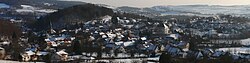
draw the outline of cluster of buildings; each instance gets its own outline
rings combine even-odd
[[[185,29],[190,31],[192,34],[197,35],[201,37],[206,37],[220,39],[226,39],[241,38],[245,38],[240,36],[244,34],[244,31],[248,31],[249,25],[247,23],[243,22],[236,22],[237,20],[234,21],[233,19],[225,18],[223,18],[219,16],[215,16],[213,17],[201,17],[193,19],[190,20],[188,25],[181,25],[186,28]],[[232,18],[231,16],[230,18]]]
[[[218,59],[225,56],[232,56],[232,58],[236,60],[240,58],[246,58],[249,56],[235,56],[235,55],[222,50],[214,50],[217,48],[210,48],[210,47],[190,49],[190,47],[197,46],[204,43],[203,41],[199,42],[198,40],[194,43],[191,39],[197,39],[197,37],[204,41],[216,38],[216,39],[220,39],[233,38],[242,35],[242,31],[248,28],[247,24],[241,23],[237,23],[229,21],[225,18],[214,17],[198,18],[192,19],[187,23],[181,23],[175,19],[173,19],[166,21],[158,21],[143,19],[138,19],[123,17],[116,17],[107,15],[103,17],[82,23],[75,23],[74,28],[66,29],[58,29],[51,27],[55,23],[51,23],[50,27],[52,28],[46,31],[36,32],[30,32],[25,34],[31,33],[42,40],[36,40],[38,39],[33,40],[40,43],[28,43],[28,42],[33,38],[20,38],[21,44],[27,43],[30,44],[28,45],[21,45],[26,49],[20,53],[21,61],[48,61],[52,62],[67,61],[74,61],[78,60],[91,61],[94,59],[113,58],[144,58],[159,57],[163,53],[169,54],[172,58],[185,59],[192,58],[200,60],[207,58],[214,60]],[[221,44],[218,42],[228,43],[227,41],[218,41],[214,40],[208,44]],[[8,45],[11,41],[5,40],[0,43],[2,45]],[[235,44],[242,45],[233,41],[232,40],[231,44]]]
[[[33,55],[40,58],[48,56],[52,57],[51,61],[66,61],[77,60],[81,59],[84,60],[89,59],[112,58],[119,58],[142,57],[155,57],[159,56],[163,52],[168,52],[174,55],[178,52],[185,52],[189,50],[189,45],[188,41],[181,41],[182,35],[178,34],[184,32],[175,26],[171,23],[159,21],[149,21],[141,19],[137,19],[122,17],[117,17],[105,16],[98,19],[88,21],[84,23],[78,24],[78,28],[74,29],[60,29],[54,30],[52,26],[51,29],[46,32],[42,33],[36,33],[37,37],[38,36],[44,37],[44,41],[47,47],[43,49],[38,46],[35,46],[25,52],[22,56],[24,61],[38,60],[40,59],[32,59]],[[174,29],[174,31],[170,31]]]

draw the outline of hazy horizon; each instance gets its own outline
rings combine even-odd
[[[99,4],[104,4],[113,6],[117,7],[124,6],[141,7],[149,7],[163,5],[248,5],[250,4],[250,0],[61,0],[64,1],[78,1],[90,3]]]

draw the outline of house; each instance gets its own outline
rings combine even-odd
[[[22,58],[22,61],[30,61],[32,59],[31,56],[31,55],[35,55],[36,54],[32,51],[26,51],[25,53],[21,54]]]
[[[181,51],[179,48],[171,46],[172,45],[167,45],[165,46],[166,52],[167,52],[173,56],[174,56],[178,55]]]
[[[150,51],[155,51],[156,48],[157,50],[157,46],[151,43],[149,43],[149,45],[148,43],[146,47],[148,47],[146,49]]]
[[[4,48],[0,47],[0,59],[4,59],[5,55],[5,53],[6,53]]]
[[[212,57],[219,57],[225,54],[225,52],[221,51],[215,51],[212,55]]]
[[[68,61],[68,53],[62,50],[58,52],[55,53],[60,57],[61,62],[62,61]]]
[[[165,30],[166,28],[163,23],[155,23],[155,27],[154,25],[152,32],[153,30],[153,34],[159,35],[157,34],[165,34]]]
[[[0,45],[9,45],[11,43],[8,41],[0,41]]]
[[[165,34],[170,34],[170,28],[166,23],[162,24],[164,25],[164,30]]]
[[[178,34],[168,34],[170,35],[166,36],[166,38],[171,38],[175,39],[175,40],[180,38],[182,36]]]
[[[29,54],[27,53],[25,53],[20,55],[22,56],[22,61],[25,61],[26,62],[31,60],[31,58]]]
[[[186,52],[189,51],[189,46],[190,46],[188,42],[185,42],[181,41],[176,45],[182,49],[182,51]]]
[[[214,52],[212,49],[206,48],[201,50],[204,55],[211,56]]]
[[[49,53],[47,52],[38,50],[40,49],[35,48],[27,48],[26,50],[28,51],[24,51],[26,52],[20,54],[22,58],[22,61],[28,61],[32,60],[33,61],[42,60],[42,57],[47,55]]]
[[[199,52],[197,52],[195,53],[196,59],[202,59],[204,55],[203,54],[200,50]]]

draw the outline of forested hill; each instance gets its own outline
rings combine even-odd
[[[51,23],[55,23],[55,25],[53,25],[53,27],[58,28],[63,27],[67,25],[71,25],[71,24],[83,22],[96,18],[103,16],[108,15],[112,16],[114,14],[112,9],[111,9],[104,7],[99,6],[92,4],[86,4],[82,5],[78,5],[63,9],[62,9],[58,11],[47,15],[42,17],[39,19],[38,20],[38,21],[33,24],[33,27],[41,29],[45,29],[49,28],[50,21]]]
[[[85,4],[83,5],[77,5],[63,9],[59,10],[58,11],[47,15],[42,17],[36,22],[33,24],[32,25],[33,28],[37,30],[48,30],[50,27],[50,23],[52,23],[53,28],[56,28],[61,29],[66,27],[69,26],[73,25],[77,23],[83,23],[87,21],[88,21],[105,16],[107,15],[112,16],[121,17],[138,18],[147,19],[147,17],[145,17],[133,14],[125,13],[118,13],[120,12],[114,13],[113,9],[108,8],[101,6],[100,6],[93,4]]]

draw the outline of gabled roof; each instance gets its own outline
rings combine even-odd
[[[62,50],[58,52],[55,52],[59,55],[66,54],[67,56],[68,53]]]

